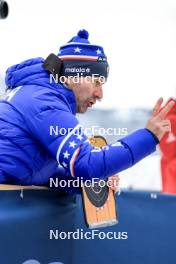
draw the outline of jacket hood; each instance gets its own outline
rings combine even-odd
[[[25,85],[38,85],[56,90],[66,98],[71,107],[73,115],[74,114],[76,114],[76,99],[74,93],[64,85],[59,83],[59,84],[54,82],[50,83],[50,75],[43,67],[44,58],[38,57],[37,58],[33,58],[28,60],[26,60],[19,64],[14,65],[8,68],[6,72],[5,82],[7,87],[10,89],[14,89],[17,87]]]
[[[19,86],[24,85],[35,84],[35,80],[46,78],[48,79],[48,75],[46,71],[43,68],[42,64],[44,61],[44,59],[39,57],[38,58],[34,58],[27,60],[23,61],[22,63],[18,64],[12,66],[7,69],[6,74],[5,82],[8,88],[13,89]]]

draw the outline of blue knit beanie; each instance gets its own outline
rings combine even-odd
[[[91,45],[88,39],[89,37],[89,33],[85,30],[83,29],[78,32],[77,36],[73,37],[68,43],[62,46],[61,46],[59,51],[58,56],[63,62],[62,72],[61,75],[66,76],[74,76],[78,75],[83,77],[86,76],[103,77],[106,79],[108,76],[109,66],[108,68],[107,58],[102,47],[97,45]]]

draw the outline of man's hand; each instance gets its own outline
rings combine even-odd
[[[173,101],[169,102],[161,111],[161,107],[163,100],[163,98],[159,98],[155,106],[154,107],[152,115],[147,124],[146,127],[148,129],[154,134],[155,134],[158,139],[161,140],[161,139],[164,135],[166,132],[170,132],[171,130],[171,124],[169,120],[165,119],[165,118],[167,114],[171,109],[174,105],[174,103]]]
[[[119,191],[119,183],[120,179],[118,175],[114,175],[108,178],[108,185],[115,193]]]

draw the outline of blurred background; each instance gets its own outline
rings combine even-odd
[[[176,81],[175,77],[176,67],[176,0],[152,0],[144,1],[138,0],[108,1],[100,0],[85,2],[80,0],[76,1],[63,1],[53,0],[47,1],[37,0],[8,0],[9,12],[8,18],[0,21],[0,96],[2,97],[5,89],[4,78],[6,69],[12,65],[33,57],[45,57],[52,52],[57,54],[60,46],[64,44],[74,36],[79,30],[84,28],[90,32],[90,43],[102,45],[107,55],[110,66],[110,76],[104,88],[104,99],[84,115],[79,116],[80,122],[86,127],[97,126],[105,128],[126,129],[128,133],[140,128],[144,127],[150,115],[153,106],[158,97],[163,96],[166,102],[170,96],[176,97]],[[161,190],[160,159],[160,151],[158,151],[132,168],[121,173],[121,187],[126,188],[148,190]],[[105,135],[109,143],[122,136],[120,133],[113,136]]]

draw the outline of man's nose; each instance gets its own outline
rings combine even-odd
[[[94,93],[94,95],[96,98],[101,100],[103,97],[103,92],[102,85],[101,85],[99,86],[98,86]]]

